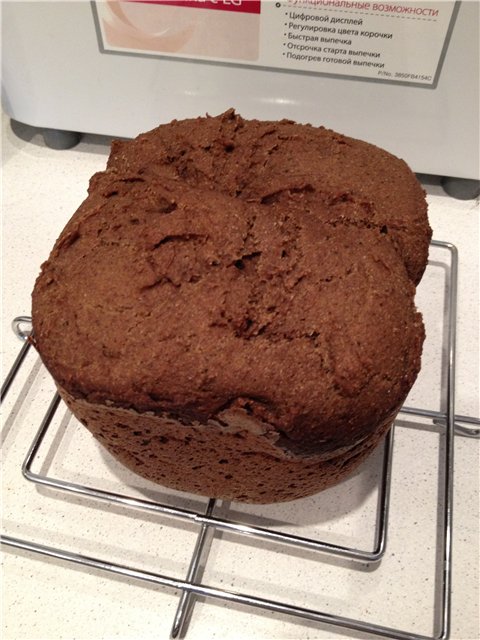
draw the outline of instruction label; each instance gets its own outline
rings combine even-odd
[[[97,31],[102,51],[225,62],[276,69],[430,86],[436,83],[454,21],[456,2],[438,1],[369,2],[349,0],[159,0],[132,0],[123,2],[95,2],[94,9]]]

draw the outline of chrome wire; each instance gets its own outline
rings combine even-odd
[[[280,542],[327,553],[338,556],[365,562],[378,562],[385,552],[388,506],[391,474],[390,474],[393,445],[393,434],[391,430],[385,440],[383,470],[379,488],[379,515],[373,551],[341,546],[284,532],[246,524],[212,515],[208,511],[204,514],[194,511],[104,490],[54,478],[35,473],[31,468],[61,400],[59,394],[55,393],[22,465],[22,473],[27,480],[45,486],[136,509],[156,512],[172,517],[188,520],[200,525],[212,525],[219,529],[228,530],[239,534],[267,539],[271,542]]]
[[[458,252],[451,243],[432,241],[432,245],[448,250],[450,254],[450,266],[448,288],[448,319],[445,412],[432,411],[420,408],[403,407],[401,413],[429,419],[440,428],[445,444],[443,490],[442,534],[440,538],[442,565],[440,601],[435,607],[437,629],[432,637],[302,607],[287,603],[209,586],[202,583],[203,570],[207,562],[209,547],[216,530],[227,530],[237,534],[267,539],[272,542],[296,546],[364,562],[379,561],[386,550],[393,443],[393,428],[386,439],[379,487],[377,524],[373,552],[339,546],[312,539],[237,522],[214,515],[216,500],[210,499],[204,512],[184,509],[43,476],[32,471],[33,464],[60,402],[60,397],[55,394],[30,447],[22,467],[23,474],[30,481],[63,491],[67,491],[134,509],[144,509],[191,521],[200,527],[185,580],[135,568],[2,534],[0,540],[4,545],[131,578],[160,585],[180,591],[180,597],[171,632],[171,638],[182,637],[186,631],[190,614],[196,598],[201,597],[236,603],[318,622],[322,624],[400,640],[446,640],[450,634],[454,455],[454,434],[477,438],[480,430],[466,425],[480,426],[478,418],[455,415],[456,310],[457,302]],[[2,398],[6,395],[31,345],[28,339],[23,346],[2,388]],[[14,330],[24,341],[30,334],[21,327],[30,321],[26,315],[14,320]]]

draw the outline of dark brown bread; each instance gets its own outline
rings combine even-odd
[[[233,197],[265,204],[301,196],[301,207],[310,207],[323,221],[333,224],[376,227],[394,243],[403,258],[411,279],[418,285],[426,265],[431,235],[424,192],[406,163],[386,151],[368,143],[347,137],[325,128],[297,124],[291,121],[267,122],[254,120],[246,121],[231,110],[219,117],[175,121],[140,136],[131,142],[115,142],[108,164],[109,169],[122,175],[154,175],[168,176],[194,186],[220,191]]]
[[[422,190],[405,164],[373,146],[344,138],[330,131],[289,123],[247,122],[230,112],[220,117],[172,123],[128,143],[116,143],[106,171],[93,177],[88,197],[64,229],[38,279],[33,294],[33,320],[37,348],[71,410],[116,457],[145,477],[178,489],[218,497],[256,502],[290,500],[319,491],[347,476],[382,439],[419,372],[424,329],[414,305],[415,285],[424,271],[430,235]],[[382,165],[382,178],[374,173]]]

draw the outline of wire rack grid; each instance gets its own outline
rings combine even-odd
[[[394,428],[391,429],[385,441],[378,491],[377,515],[372,549],[343,546],[312,538],[272,529],[216,515],[217,500],[210,499],[204,509],[188,509],[139,498],[125,493],[106,491],[98,487],[85,485],[35,472],[32,468],[61,402],[56,392],[23,461],[22,472],[28,481],[60,491],[86,496],[97,501],[120,505],[129,509],[132,515],[141,510],[193,523],[198,526],[196,541],[184,580],[162,573],[143,570],[102,558],[98,558],[4,534],[0,537],[2,544],[49,557],[177,590],[181,593],[171,629],[171,638],[183,637],[186,633],[194,604],[199,597],[247,606],[288,615],[297,620],[309,620],[324,625],[400,640],[444,640],[449,637],[451,614],[453,474],[454,468],[454,434],[476,438],[480,435],[480,419],[455,415],[455,371],[457,274],[458,256],[456,248],[449,242],[432,241],[432,245],[448,250],[450,255],[447,320],[448,324],[446,361],[445,365],[444,412],[404,406],[401,413],[430,420],[439,429],[444,440],[444,451],[441,496],[443,506],[440,541],[442,566],[440,587],[435,605],[435,634],[427,635],[330,613],[252,594],[215,587],[204,582],[203,576],[213,535],[218,531],[229,531],[232,535],[244,537],[250,545],[261,539],[289,548],[294,547],[365,563],[380,563],[385,553],[387,540]],[[14,332],[25,341],[2,387],[2,401],[11,388],[30,348],[30,317],[21,315],[13,321]]]

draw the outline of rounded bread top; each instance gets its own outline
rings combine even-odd
[[[122,174],[152,174],[172,178],[195,187],[214,190],[238,199],[267,204],[277,200],[289,200],[292,194],[304,192],[302,207],[308,206],[323,221],[333,224],[375,227],[387,235],[401,257],[413,282],[418,284],[426,268],[431,231],[428,221],[425,194],[416,177],[404,161],[375,145],[345,136],[329,129],[287,121],[273,121],[245,120],[231,109],[220,116],[182,120],[159,126],[131,141],[114,143],[108,165],[109,170]]]
[[[325,188],[318,188],[316,172],[311,180],[293,182],[272,190],[265,180],[263,195],[252,195],[250,185],[234,197],[227,167],[222,189],[163,164],[166,150],[158,143],[160,161],[138,149],[156,137],[153,133],[116,146],[108,170],[93,177],[89,195],[60,236],[34,287],[32,311],[37,348],[57,383],[75,397],[142,411],[170,412],[182,421],[207,423],[238,407],[261,420],[267,437],[284,450],[296,454],[336,451],[362,440],[399,409],[419,371],[424,329],[413,302],[415,290],[398,245],[378,223],[365,224],[351,216],[329,217],[335,207],[348,207],[348,197],[333,203]],[[225,115],[214,122],[238,122],[238,116]],[[346,186],[342,193],[353,193],[355,188]]]

